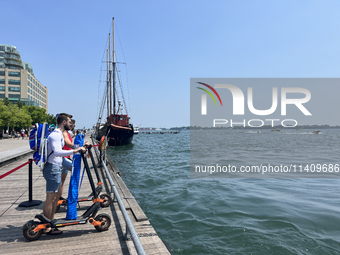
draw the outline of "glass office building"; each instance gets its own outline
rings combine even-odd
[[[20,54],[15,46],[9,45],[4,45],[0,44],[0,100],[6,97],[11,101],[15,103],[19,100],[23,102],[28,105],[33,105],[41,107],[46,109],[46,112],[48,112],[48,89],[39,82],[34,75],[32,66],[27,62],[23,62],[21,59]]]

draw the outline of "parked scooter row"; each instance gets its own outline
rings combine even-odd
[[[96,174],[97,180],[98,181],[97,183],[96,192],[99,197],[98,203],[99,201],[100,205],[100,206],[104,208],[109,206],[111,202],[111,196],[107,194],[104,194],[100,195],[103,189],[102,187],[102,183],[99,175],[97,167],[95,163],[92,151],[89,148],[88,153],[90,155],[95,174]],[[79,202],[85,202],[92,201],[95,199],[93,191],[89,196],[81,198],[78,198],[78,204],[79,206]],[[56,210],[56,212],[58,212],[60,208],[60,206],[67,206],[67,199],[60,199],[58,202]]]
[[[38,214],[34,217],[40,221],[31,220],[25,223],[22,228],[24,237],[29,241],[33,241],[39,239],[43,233],[44,230],[50,228],[57,228],[68,226],[74,226],[74,225],[90,223],[99,231],[104,231],[108,230],[111,224],[111,218],[108,214],[102,213],[97,215],[98,211],[103,207],[109,206],[111,202],[111,198],[108,194],[104,194],[99,197],[99,194],[102,190],[101,182],[99,177],[98,170],[95,163],[91,150],[91,144],[87,149],[91,157],[92,163],[96,174],[98,179],[97,188],[95,186],[87,159],[85,153],[81,155],[90,184],[92,192],[89,196],[87,200],[81,200],[84,201],[92,201],[93,203],[81,216],[74,220],[58,219],[50,220],[42,214]],[[79,199],[78,202],[82,202]]]

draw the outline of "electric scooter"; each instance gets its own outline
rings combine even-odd
[[[93,145],[89,145],[88,150],[88,152],[90,155],[93,167],[94,167],[94,171],[96,175],[98,181],[96,189],[96,192],[99,197],[99,200],[100,206],[104,208],[109,206],[112,200],[110,195],[106,194],[99,195],[102,191],[102,184],[98,171],[96,164],[94,160],[93,154],[91,150],[92,146]],[[94,200],[94,196],[93,192],[87,197],[83,198],[79,198],[77,202],[79,206],[79,202],[93,201]],[[57,213],[60,208],[60,206],[67,206],[67,199],[59,199],[58,202],[56,210]]]
[[[81,153],[82,157],[89,180],[94,197],[93,204],[87,209],[83,215],[74,220],[58,219],[51,220],[47,218],[42,214],[38,214],[34,217],[40,221],[31,220],[26,222],[22,228],[24,237],[29,241],[33,241],[39,239],[45,229],[52,228],[70,226],[74,225],[90,223],[99,231],[104,231],[108,230],[111,224],[111,219],[109,215],[104,213],[96,215],[101,208],[99,201],[98,195],[96,191],[94,183],[85,153]]]

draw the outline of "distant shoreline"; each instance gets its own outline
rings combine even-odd
[[[293,127],[285,127],[281,125],[275,126],[273,127],[269,125],[265,125],[267,126],[257,127],[253,127],[245,126],[247,127],[239,126],[234,126],[233,128],[229,127],[210,127],[192,126],[172,127],[168,129],[169,128],[155,128],[153,127],[139,128],[139,131],[153,131],[158,130],[156,131],[165,130],[176,130],[180,131],[185,130],[191,130],[212,129],[257,129],[255,130],[264,129],[273,129],[271,130],[278,129],[296,129],[294,130],[303,129],[311,129],[315,130],[322,129],[340,129],[339,125],[335,126],[325,125],[301,125]]]

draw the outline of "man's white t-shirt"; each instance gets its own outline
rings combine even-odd
[[[52,164],[60,165],[61,167],[62,163],[62,157],[68,156],[73,154],[73,150],[62,150],[62,149],[64,145],[64,139],[62,133],[59,129],[55,129],[49,136],[48,138],[47,149],[47,155],[49,155],[47,161],[48,162]],[[50,152],[54,151],[53,152],[53,153]]]

